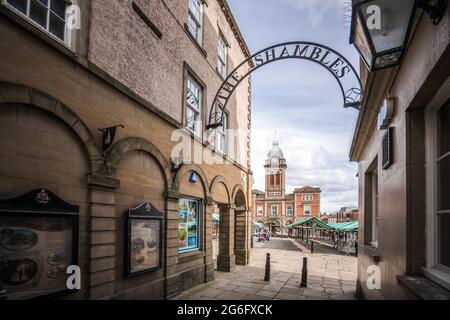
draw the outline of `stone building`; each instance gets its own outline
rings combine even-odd
[[[265,163],[265,192],[258,190],[252,190],[252,217],[253,221],[262,223],[269,227],[275,232],[280,232],[285,226],[294,222],[298,219],[313,217],[320,217],[320,196],[321,192],[320,188],[306,187],[300,188],[296,188],[292,194],[286,194],[286,174],[287,164],[282,151],[279,145],[278,139],[274,139],[272,147],[268,153]]]
[[[366,63],[361,62],[361,78],[364,89],[362,104],[353,138],[350,155],[351,160],[358,162],[359,196],[359,230],[358,285],[362,297],[368,299],[450,299],[450,208],[448,199],[450,175],[449,157],[450,97],[450,6],[446,6],[440,21],[424,10],[419,9],[410,17],[411,25],[403,18],[409,11],[405,10],[396,13],[397,30],[391,34],[384,31],[387,37],[397,35],[396,31],[411,29],[404,40],[407,45],[402,59],[392,67],[369,70]],[[353,28],[355,37],[362,34],[361,25],[354,21]],[[380,284],[375,286],[366,284],[368,279],[372,285],[377,278]],[[381,8],[382,14],[389,14],[389,8]],[[399,55],[392,55],[388,58],[395,60]],[[391,6],[394,2],[386,2],[384,6]],[[379,273],[374,274],[375,267],[379,267]]]
[[[247,207],[251,192],[246,181],[251,181],[249,152],[250,108],[250,79],[242,82],[224,111],[226,122],[214,132],[221,143],[208,144],[204,135],[213,98],[224,77],[250,54],[226,0],[190,0],[178,1],[156,0],[70,0],[1,0],[0,5],[0,232],[1,236],[0,261],[1,283],[8,299],[32,298],[49,294],[64,299],[161,299],[173,296],[193,286],[213,280],[215,259],[220,270],[233,270],[235,263],[248,264],[250,214]],[[76,263],[81,269],[81,289],[67,292],[61,284],[61,276],[67,265]],[[212,212],[216,206],[221,214],[219,254],[216,258],[212,252]],[[9,247],[22,231],[28,242],[16,252]],[[190,148],[183,150],[183,157],[172,157],[181,137]],[[57,243],[43,243],[41,234],[62,237]],[[140,216],[157,218],[147,223],[128,217],[136,212]],[[241,134],[231,140],[224,128],[235,129]],[[58,214],[68,210],[74,219],[65,220]],[[29,246],[39,249],[36,257],[30,255]],[[31,218],[24,210],[25,206],[36,213]],[[26,270],[18,276],[12,270]],[[37,225],[44,225],[43,230],[36,231]],[[100,131],[118,125],[122,127]]]

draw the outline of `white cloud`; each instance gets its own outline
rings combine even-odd
[[[322,188],[322,212],[334,212],[344,206],[357,206],[357,178],[355,177],[357,170],[356,164],[348,163],[348,137],[345,133],[337,131],[333,133],[324,133],[317,130],[309,130],[299,127],[285,127],[280,129],[280,146],[287,161],[288,167],[286,177],[287,181],[286,186],[287,192],[291,192],[296,188],[308,185]],[[273,135],[272,130],[252,129],[252,169],[254,173],[255,183],[254,188],[264,190],[264,161],[270,148]]]
[[[342,109],[342,95],[333,76],[320,66],[303,60],[285,60],[265,66],[252,74],[252,168],[255,180],[254,187],[264,191],[264,161],[271,146],[274,129],[280,128],[281,147],[287,160],[287,188],[290,192],[296,187],[307,185],[322,187],[322,211],[331,212],[345,206],[357,205],[358,192],[356,175],[357,165],[349,162],[348,155],[357,113],[354,109]],[[272,1],[250,0],[229,0],[252,52],[283,41],[300,40],[322,43],[338,51],[345,56],[357,67],[359,60],[359,56],[353,46],[348,44],[348,31],[343,29],[342,10],[350,0],[280,0]]]
[[[289,4],[294,8],[302,13],[306,13],[313,27],[318,27],[323,20],[326,14],[330,13],[334,13],[338,16],[341,16],[341,10],[344,8],[345,4],[349,0],[279,0]]]

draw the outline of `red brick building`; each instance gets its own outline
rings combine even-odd
[[[358,221],[359,216],[358,212],[358,208],[350,207],[344,207],[340,209],[340,211],[336,214],[337,216],[337,222],[343,222]]]
[[[285,188],[287,164],[279,145],[279,141],[275,139],[272,147],[267,156],[265,164],[265,192],[258,190],[252,190],[252,217],[254,221],[261,222],[270,227],[275,231],[280,231],[281,228],[302,218],[315,217],[320,217],[320,197],[321,189],[307,186],[302,188],[296,188],[292,194],[286,194],[286,188]]]

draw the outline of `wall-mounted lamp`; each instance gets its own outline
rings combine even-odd
[[[189,179],[189,182],[194,183],[198,182],[197,181],[197,174],[195,172],[191,172]]]
[[[172,172],[176,172],[183,164],[183,158],[181,157],[173,157],[171,158],[172,166]]]
[[[110,127],[106,128],[102,128],[98,130],[102,132],[102,148],[103,152],[107,150],[113,143],[115,138],[117,128],[120,127],[120,128],[124,128],[124,125],[118,125]]]
[[[352,0],[352,18],[350,39],[350,43],[354,44],[371,72],[385,68],[399,65],[406,49],[414,18],[418,9],[424,10],[428,15],[434,24],[438,24],[444,15],[447,5],[447,0]]]

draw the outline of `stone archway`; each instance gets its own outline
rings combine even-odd
[[[227,179],[222,176],[217,176],[211,181],[210,191],[211,197],[214,203],[214,214],[219,214],[219,222],[212,223],[218,227],[213,230],[213,237],[212,241],[213,249],[213,260],[215,261],[216,269],[222,271],[228,271],[233,268],[229,266],[232,259],[229,258],[231,249],[235,246],[229,241],[234,239],[229,235],[232,228],[233,218],[230,205],[231,201],[231,194],[228,187],[229,184]],[[214,238],[214,232],[216,233]]]
[[[71,128],[79,138],[85,149],[90,162],[90,174],[95,173],[100,170],[103,162],[101,153],[95,143],[94,135],[93,134],[84,122],[73,110],[57,99],[35,88],[15,83],[0,81],[0,106],[6,104],[19,104],[30,105],[38,108],[52,114],[58,118]]]
[[[165,178],[166,191],[172,187],[171,178],[172,176],[169,163],[165,158],[159,149],[150,142],[145,139],[137,137],[129,137],[115,143],[106,153],[106,174],[111,176],[115,176],[116,170],[119,165],[120,161],[129,153],[135,151],[144,151],[156,160],[163,174],[164,180]]]
[[[180,191],[181,183],[184,176],[189,172],[195,172],[200,178],[200,180],[203,186],[204,192],[204,199],[209,201],[210,197],[210,188],[208,180],[206,175],[202,168],[200,166],[192,164],[184,164],[179,169],[175,175],[172,187],[173,191],[178,192]]]
[[[57,99],[37,89],[16,83],[0,82],[1,143],[0,166],[5,169],[15,167],[8,174],[8,181],[2,183],[2,187],[6,187],[8,182],[14,185],[8,192],[12,196],[28,192],[33,189],[44,188],[62,198],[66,201],[79,207],[79,224],[75,230],[81,240],[79,244],[78,264],[82,272],[86,276],[82,277],[81,290],[72,294],[71,299],[85,299],[91,295],[89,278],[96,262],[96,257],[88,255],[92,247],[87,238],[100,242],[99,231],[95,228],[103,223],[95,217],[96,208],[94,203],[98,198],[96,192],[88,188],[92,175],[100,169],[103,163],[101,154],[95,143],[94,135],[74,110]],[[9,145],[14,145],[13,149],[4,147]],[[2,156],[7,153],[7,157]]]
[[[234,246],[235,260],[237,265],[247,265],[249,262],[250,254],[251,232],[250,219],[250,215],[248,211],[247,202],[244,189],[241,185],[237,185],[234,189],[233,194],[233,199],[235,207],[235,214],[234,237]]]
[[[129,209],[147,201],[160,211],[164,212],[162,246],[166,252],[169,239],[167,235],[169,217],[173,214],[168,209],[166,194],[172,179],[169,165],[160,150],[150,142],[142,138],[136,137],[129,137],[121,140],[112,145],[105,154],[105,164],[107,172],[111,177],[120,181],[120,186],[115,192],[115,233],[116,241],[114,245],[116,252],[126,252],[126,219]],[[144,296],[150,299],[159,299],[164,296],[167,265],[167,259],[162,259],[162,268],[151,273],[140,276],[141,281],[138,285],[132,282],[126,277],[116,277],[114,282],[117,295],[126,297],[126,299],[139,299]],[[126,269],[123,257],[116,255],[115,260],[115,268],[119,274],[124,274]]]

